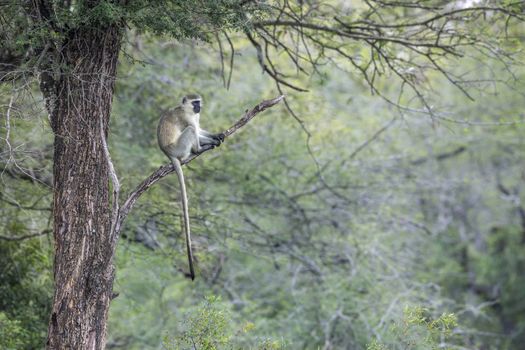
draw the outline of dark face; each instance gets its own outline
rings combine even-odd
[[[196,101],[192,101],[191,104],[192,104],[194,113],[199,113],[201,109],[201,107],[200,100],[194,100]]]

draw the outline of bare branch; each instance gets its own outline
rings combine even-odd
[[[5,121],[6,127],[5,125],[6,130],[6,134],[5,141],[8,147],[9,156],[9,160],[8,163],[13,158],[12,153],[12,149],[10,141],[10,132],[11,128],[10,119],[10,114],[13,104],[14,98],[14,94],[12,94],[9,103],[8,108],[6,114],[6,123]]]
[[[250,33],[246,32],[246,36],[255,48],[257,52],[257,57],[260,65],[264,72],[268,73],[275,81],[297,91],[304,92],[308,92],[308,90],[299,87],[294,85],[279,77],[280,73],[275,70],[271,61],[269,60],[268,51],[264,50],[268,64],[271,66],[269,68],[265,61],[265,57],[263,53],[263,50],[261,46],[253,37]]]
[[[19,241],[36,237],[48,234],[52,232],[50,229],[46,229],[41,232],[29,234],[21,236],[6,236],[0,235],[0,239],[2,240],[9,241]]]
[[[51,207],[37,207],[37,205],[47,194],[47,193],[41,196],[31,205],[22,205],[16,201],[7,199],[4,195],[0,193],[0,201],[2,201],[6,203],[19,209],[27,210],[44,211],[52,211]]]
[[[278,6],[271,6],[272,16],[252,22],[252,32],[245,33],[257,52],[258,61],[264,72],[268,73],[279,85],[301,91],[303,87],[292,82],[293,77],[286,74],[290,66],[296,68],[298,74],[309,76],[318,72],[318,68],[325,64],[334,64],[340,69],[351,74],[355,73],[354,69],[362,75],[372,91],[399,108],[405,109],[409,106],[391,101],[379,87],[377,78],[393,73],[396,77],[393,81],[400,84],[401,90],[406,85],[425,109],[425,113],[434,118],[434,112],[429,99],[424,93],[424,85],[410,77],[412,70],[418,69],[422,72],[432,70],[443,76],[469,99],[474,100],[467,90],[465,76],[454,74],[454,69],[443,67],[445,58],[473,57],[477,54],[482,54],[504,65],[521,63],[515,57],[516,52],[500,44],[508,39],[507,25],[512,18],[516,23],[525,21],[521,2],[497,5],[477,6],[462,5],[458,6],[438,5],[429,6],[420,1],[385,1],[367,0],[368,9],[336,13],[334,8],[307,3],[297,7],[289,6],[288,1]],[[499,31],[490,23],[501,23],[505,30]],[[371,48],[369,55],[358,49],[365,45]],[[396,12],[395,8],[403,8],[407,11],[402,15]],[[277,58],[286,54],[289,63]],[[411,58],[404,58],[400,51]]]
[[[106,140],[106,137],[103,119],[101,116],[100,121],[100,133],[101,141],[103,148],[105,158],[108,165],[110,176],[113,188],[112,199],[111,229],[111,235],[116,236],[115,229],[119,214],[119,203],[120,185],[109,151]]]
[[[14,179],[20,179],[29,181],[32,183],[36,183],[48,188],[53,188],[53,183],[52,179],[50,175],[36,172],[32,169],[28,169],[24,170],[19,167],[11,168],[6,168],[5,174]]]
[[[373,142],[383,133],[387,130],[396,122],[397,118],[397,116],[391,119],[391,120],[378,130],[369,138],[361,144],[351,153],[349,157],[342,162],[341,166],[345,164],[347,161],[352,159],[364,149]]]
[[[174,171],[173,167],[170,163],[161,167],[140,183],[130,194],[120,209],[117,221],[115,227],[115,239],[116,239],[125,219],[136,202],[141,195],[157,182]],[[259,113],[275,105],[284,99],[284,95],[282,95],[272,99],[263,101],[252,109],[246,111],[244,115],[232,126],[222,133],[225,138],[231,135],[245,125]],[[180,164],[184,165],[187,164],[197,157],[214,148],[211,146],[204,147],[200,152],[191,156]]]
[[[225,69],[224,58],[224,51],[222,45],[221,40],[218,33],[215,33],[215,37],[218,44],[220,57],[221,67],[221,77],[223,82],[223,86],[226,87]]]
[[[230,62],[229,73],[227,82],[226,87],[227,90],[229,90],[233,72],[234,64],[235,49],[233,44],[231,40],[226,31],[222,31],[225,36],[229,44],[231,53],[230,52],[231,57],[230,58]]]

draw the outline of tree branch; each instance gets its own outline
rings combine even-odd
[[[119,213],[115,228],[115,239],[117,238],[125,219],[136,202],[141,195],[157,182],[174,171],[172,164],[168,164],[162,166],[139,184],[130,194],[121,207]],[[246,111],[242,117],[232,126],[230,128],[223,132],[225,138],[228,137],[245,125],[258,114],[268,108],[272,107],[284,99],[284,95],[282,95],[272,99],[263,101],[252,109]],[[191,156],[187,159],[181,162],[182,166],[190,162],[197,157],[214,148],[211,146],[206,146],[198,153]]]
[[[443,59],[465,57],[477,59],[478,55],[486,55],[507,67],[509,61],[519,63],[515,56],[515,49],[503,44],[509,40],[508,33],[499,27],[504,25],[505,30],[510,19],[515,20],[517,25],[524,21],[522,2],[474,6],[466,4],[448,6],[446,2],[430,6],[419,0],[389,1],[367,0],[368,9],[334,12],[331,7],[320,6],[315,2],[295,7],[285,4],[281,6],[269,5],[271,16],[251,22],[251,32],[244,32],[256,51],[258,61],[264,72],[268,73],[277,84],[300,91],[304,88],[291,83],[299,73],[309,76],[318,72],[318,68],[324,65],[334,65],[339,69],[350,74],[360,73],[373,91],[390,104],[402,110],[408,110],[408,105],[400,99],[396,102],[391,100],[376,78],[395,75],[391,81],[400,84],[401,92],[406,84],[424,107],[423,113],[436,117],[430,102],[430,98],[424,89],[426,71],[435,71],[443,76],[466,96],[474,100],[467,88],[469,72],[460,72],[444,65]],[[364,45],[370,47],[370,54],[358,49]],[[297,70],[295,75],[286,75],[291,66]],[[280,59],[284,53],[289,58],[288,63]],[[414,75],[413,70],[419,70],[421,79]],[[406,59],[399,52],[406,53],[410,58]],[[398,10],[403,9],[403,16]]]
[[[29,234],[21,236],[8,236],[0,235],[0,240],[11,241],[19,241],[36,237],[48,234],[52,232],[50,229],[46,229],[41,232]]]
[[[102,118],[102,114],[101,112],[100,125],[100,133],[101,141],[103,148],[104,155],[107,163],[113,188],[112,189],[112,202],[111,225],[111,235],[114,236],[116,235],[115,230],[116,224],[118,220],[119,208],[119,204],[120,184],[111,158],[106,140],[106,134],[104,126],[104,122]]]

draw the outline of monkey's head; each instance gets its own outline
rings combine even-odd
[[[182,101],[182,105],[185,111],[188,112],[192,113],[197,114],[200,112],[201,108],[201,103],[202,99],[200,95],[196,94],[189,94],[184,97]]]

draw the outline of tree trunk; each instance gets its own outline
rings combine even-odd
[[[59,54],[60,72],[54,79],[43,73],[41,79],[41,87],[45,97],[54,96],[52,101],[47,101],[54,137],[54,228],[55,250],[54,271],[55,291],[48,331],[47,349],[103,349],[105,345],[106,325],[114,278],[113,256],[116,241],[111,237],[108,166],[101,140],[101,124],[106,138],[110,114],[118,56],[120,48],[122,31],[117,25],[104,28],[83,28],[70,32]]]

